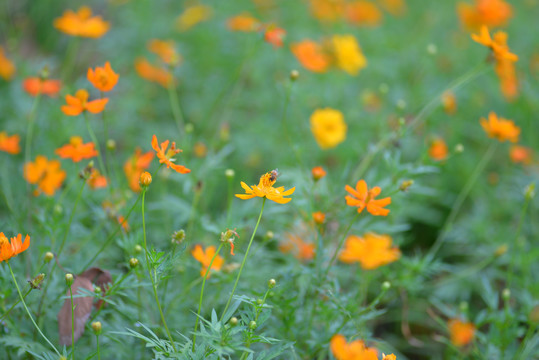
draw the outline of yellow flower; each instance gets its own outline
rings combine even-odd
[[[289,202],[292,198],[285,198],[285,196],[288,196],[295,192],[295,187],[288,190],[284,192],[284,187],[273,188],[273,186],[276,181],[277,177],[277,172],[278,171],[274,170],[261,176],[260,180],[258,185],[254,185],[250,187],[242,181],[241,184],[242,188],[246,191],[246,194],[236,194],[235,196],[239,198],[244,200],[249,199],[256,197],[260,197],[269,199],[280,204],[284,204]]]
[[[346,137],[347,127],[346,123],[345,123],[343,114],[339,111],[331,108],[326,108],[324,109],[318,109],[310,116],[311,130],[319,146],[323,149],[333,148],[344,141]]]
[[[176,26],[179,31],[186,31],[198,24],[209,19],[212,13],[212,8],[208,6],[202,5],[195,5],[187,8],[183,12],[176,20]]]
[[[337,66],[351,75],[357,75],[361,69],[367,66],[367,61],[361,50],[359,44],[354,36],[350,35],[335,35],[331,38]]]

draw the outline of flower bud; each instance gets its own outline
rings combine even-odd
[[[45,256],[44,257],[44,262],[47,263],[54,259],[54,254],[51,252],[46,252]]]
[[[383,291],[386,291],[390,289],[391,285],[392,284],[388,281],[384,281],[381,286]]]
[[[268,239],[270,239],[270,240],[274,238],[274,233],[272,231],[268,230],[266,233],[265,237]]]
[[[463,145],[459,143],[459,145],[458,143],[455,147],[455,153],[462,153],[464,151],[464,147]]]
[[[40,289],[40,286],[45,277],[45,274],[41,273],[34,278],[32,280],[28,281],[32,289]]]
[[[113,139],[108,139],[106,143],[106,148],[110,151],[114,151],[116,148],[116,141]]]
[[[59,215],[58,216],[63,214],[63,208],[61,204],[57,203],[56,203],[53,208],[53,211],[55,215]]]
[[[236,326],[238,323],[238,319],[235,317],[231,317],[233,318],[230,318],[229,322],[231,326]]]
[[[102,331],[102,326],[101,322],[97,321],[91,324],[91,326],[95,334],[96,335],[100,335]]]
[[[271,289],[275,287],[276,285],[276,280],[272,278],[272,280],[271,278],[268,282],[268,288]]]
[[[469,307],[469,306],[468,302],[464,301],[463,301],[459,304],[459,308],[461,312],[466,313],[468,311]]]
[[[152,177],[150,173],[148,172],[143,172],[140,176],[139,183],[141,187],[147,187],[151,184],[152,180]]]
[[[226,169],[225,172],[225,176],[230,179],[234,178],[235,174],[235,171],[232,169]]]
[[[141,253],[143,249],[142,248],[141,246],[137,244],[136,246],[135,244],[134,250],[136,254],[137,254]]]
[[[172,243],[176,244],[180,244],[185,240],[186,234],[184,230],[182,228],[181,230],[175,231],[172,235],[171,239]]]
[[[506,244],[504,244],[500,246],[495,250],[494,255],[497,257],[501,256],[506,253],[508,249],[508,245]]]
[[[129,261],[129,266],[133,269],[137,267],[139,263],[139,260],[136,258],[131,258]]]
[[[509,300],[511,296],[511,292],[510,289],[506,288],[504,290],[503,288],[502,294],[502,298],[506,301],[508,301]]]
[[[414,184],[414,181],[410,179],[411,180],[404,180],[401,184],[399,188],[400,190],[404,192],[408,190],[408,188]]]
[[[94,289],[94,293],[98,295],[99,295],[103,292],[102,291],[101,287],[97,286],[95,286]]]
[[[258,305],[263,305],[264,304],[264,300],[259,298],[260,299],[256,299],[258,300],[256,301]]]
[[[317,181],[326,176],[327,172],[320,166],[317,166],[312,168],[311,173],[314,181]]]
[[[290,73],[290,80],[292,81],[296,81],[299,77],[299,72],[296,70],[292,70]]]
[[[255,321],[251,321],[249,324],[249,329],[253,330],[256,329],[257,325],[257,324]]]
[[[69,273],[65,275],[65,279],[66,283],[67,286],[71,287],[72,283],[73,285],[74,278],[72,274],[70,273]]]
[[[325,214],[319,211],[314,213],[313,212],[312,216],[315,223],[321,225],[319,224],[323,224],[325,221]]]

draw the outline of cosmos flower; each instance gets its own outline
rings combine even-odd
[[[128,181],[129,186],[134,192],[139,192],[141,189],[139,182],[140,176],[150,165],[155,155],[154,153],[150,151],[143,154],[140,148],[136,148],[134,153],[124,164],[124,172]]]
[[[461,2],[457,4],[457,12],[461,22],[465,27],[471,30],[475,30],[482,26],[494,27],[498,27],[506,25],[508,21],[512,16],[512,6],[504,0],[474,0],[474,4],[472,4]]]
[[[211,17],[212,13],[212,8],[208,6],[204,5],[193,5],[188,7],[180,14],[176,20],[176,28],[180,31],[186,31],[190,29],[200,23],[207,20]]]
[[[338,360],[378,360],[377,354],[377,350],[373,348],[368,348],[362,340],[356,340],[349,343],[347,342],[345,337],[341,334],[337,334],[332,337],[330,343],[330,347],[334,357]]]
[[[317,181],[326,176],[327,174],[327,172],[320,166],[315,166],[317,167],[313,167],[311,171],[311,174],[314,180]]]
[[[96,99],[88,102],[89,94],[85,89],[81,89],[76,92],[75,96],[67,94],[65,98],[67,105],[62,106],[61,109],[65,115],[72,116],[76,116],[80,114],[85,111],[88,111],[95,114],[102,112],[108,102],[108,98]]]
[[[158,83],[160,85],[165,88],[168,88],[173,79],[172,73],[168,70],[152,65],[147,59],[143,58],[138,58],[135,62],[135,69],[139,76],[149,81]]]
[[[113,71],[109,62],[107,61],[103,67],[96,67],[95,70],[89,68],[87,74],[87,78],[92,84],[95,88],[103,92],[107,92],[113,89],[117,83],[119,79],[119,75]]]
[[[361,1],[355,1],[347,4],[346,7],[345,15],[347,19],[351,24],[369,26],[376,26],[380,24],[382,19],[382,13],[374,3],[367,1],[359,0]]]
[[[183,150],[177,149],[175,142],[172,142],[171,148],[167,150],[169,144],[169,140],[164,141],[159,145],[156,135],[153,135],[151,144],[153,149],[155,150],[160,163],[164,163],[167,167],[172,169],[179,173],[185,174],[190,172],[191,170],[182,165],[174,164],[175,159],[174,156]]]
[[[377,216],[387,216],[390,210],[383,208],[391,203],[391,198],[387,197],[382,199],[374,199],[381,193],[381,188],[377,186],[371,189],[368,189],[367,184],[364,180],[359,180],[356,185],[355,189],[348,185],[345,186],[345,190],[351,195],[345,195],[345,199],[348,206],[353,206],[358,207],[358,213],[361,213],[365,207],[370,214]]]
[[[286,31],[283,29],[274,25],[269,25],[268,27],[267,25],[264,35],[264,40],[269,43],[273,45],[275,48],[284,46],[283,45],[283,40],[286,35]]]
[[[395,261],[400,258],[400,250],[396,247],[392,247],[392,238],[388,235],[380,235],[373,233],[368,233],[361,237],[351,235],[347,238],[344,248],[339,257],[339,260],[346,263],[351,263],[358,262],[363,270],[371,270]]]
[[[519,135],[521,130],[516,126],[512,120],[505,119],[503,118],[499,118],[494,112],[490,112],[488,116],[488,120],[484,118],[480,118],[480,123],[484,130],[490,138],[495,138],[501,142],[509,141],[514,143],[518,142]]]
[[[16,237],[12,237],[10,242],[3,232],[0,232],[0,262],[4,261],[8,261],[10,259],[27,250],[30,244],[30,236],[26,235],[23,243],[22,240],[22,235],[18,234]]]
[[[247,32],[251,32],[258,31],[261,24],[259,20],[251,16],[248,12],[245,12],[230,18],[227,21],[227,26],[229,30],[234,31]]]
[[[23,88],[30,96],[35,96],[43,94],[51,97],[55,97],[61,89],[62,85],[61,80],[45,79],[38,77],[32,77],[24,80],[23,84]]]
[[[204,251],[201,245],[196,245],[191,253],[194,258],[201,263],[202,267],[200,273],[201,276],[205,276],[211,261],[215,254],[216,250],[216,246],[208,246]],[[214,260],[212,264],[211,269],[216,271],[220,271],[224,263],[224,259],[221,256],[217,255]],[[211,274],[211,271],[208,275],[208,278]]]
[[[304,241],[301,237],[294,235],[290,234],[286,234],[286,240],[279,245],[279,250],[284,253],[292,253],[295,258],[302,261],[308,261],[314,258],[316,246],[312,243]]]
[[[244,200],[249,199],[256,197],[266,198],[280,204],[284,204],[290,202],[292,198],[285,198],[285,196],[288,196],[294,193],[295,187],[288,190],[284,192],[284,187],[273,188],[273,186],[277,178],[276,174],[276,170],[265,174],[260,177],[259,185],[254,185],[250,187],[242,181],[241,184],[242,188],[246,191],[246,194],[236,194],[235,196],[239,198]]]
[[[92,10],[86,6],[82,6],[76,13],[71,10],[66,10],[62,16],[54,20],[54,27],[68,35],[92,38],[100,38],[109,30],[110,24],[103,20],[101,16],[92,16]]]
[[[181,57],[176,51],[174,42],[170,40],[165,40],[153,39],[148,42],[147,47],[149,51],[159,56],[159,57],[165,64],[170,65],[177,65],[181,62]]]
[[[448,148],[445,142],[442,138],[435,138],[435,139],[431,141],[430,146],[428,150],[428,153],[432,160],[439,161],[446,159],[448,155]]]
[[[74,162],[78,162],[84,159],[88,159],[96,156],[99,154],[95,148],[95,143],[91,142],[84,144],[82,137],[78,136],[72,136],[69,143],[56,150],[55,153],[62,158],[66,159],[66,158],[70,159]]]
[[[533,151],[531,148],[519,145],[513,145],[510,149],[510,158],[513,163],[521,163],[525,165],[527,165],[531,163],[533,159]],[[0,136],[1,138],[1,133]]]
[[[36,193],[42,192],[48,196],[52,196],[55,192],[62,184],[66,176],[66,172],[61,169],[59,160],[49,160],[44,156],[38,154],[34,162],[29,162],[24,165],[23,175],[27,182],[31,184],[37,184],[38,190]]]
[[[464,346],[472,342],[475,336],[475,327],[473,323],[461,321],[460,319],[450,319],[447,324],[449,329],[451,342],[456,346]]]
[[[318,109],[314,111],[310,118],[311,130],[320,148],[325,149],[333,148],[344,141],[346,137],[347,127],[342,112],[331,108],[326,108],[324,109]]]
[[[303,40],[303,41],[291,44],[291,50],[294,55],[303,67],[310,71],[317,73],[322,73],[326,72],[330,65],[330,59],[329,55],[325,53],[322,46],[315,42],[311,40]]]
[[[19,135],[15,134],[10,136],[7,135],[7,132],[3,131],[1,132],[0,133],[0,151],[3,151],[12,154],[16,154],[20,153],[20,144],[19,146],[20,139]]]
[[[367,66],[367,61],[361,50],[359,44],[354,36],[350,35],[334,35],[331,40],[335,57],[336,65],[343,70],[351,75],[357,75],[359,71]]]

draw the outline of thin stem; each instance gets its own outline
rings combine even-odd
[[[97,350],[97,354],[98,360],[102,359],[100,357],[100,352],[99,339],[99,335],[96,335],[96,340]]]
[[[142,204],[141,208],[142,218],[143,232],[143,236],[145,255],[148,271],[149,276],[152,283],[152,286],[155,299],[161,318],[163,325],[164,326],[168,337],[174,350],[177,351],[175,344],[168,327],[158,298],[157,289],[156,283],[153,275],[152,274],[152,269],[150,265],[149,255],[148,253],[146,235],[145,218],[145,214],[144,210],[145,206],[145,195],[147,188],[142,189]]]
[[[93,130],[92,129],[90,125],[86,111],[83,112],[85,122],[90,136],[96,147],[98,151],[98,159],[99,165],[103,174],[106,178],[109,178],[103,161],[102,152],[98,141]]]
[[[78,193],[72,210],[70,216],[65,233],[56,256],[59,257],[65,245],[66,240],[68,236],[71,224],[73,220],[76,209],[82,194],[84,188],[86,184],[86,180],[82,180],[82,185],[80,188]]]
[[[77,52],[79,45],[79,37],[75,37],[70,39],[66,53],[67,54],[62,67],[63,71],[62,76],[64,83],[68,83],[67,81],[73,69],[74,63],[75,65]]]
[[[464,187],[461,191],[452,207],[452,209],[441,230],[435,242],[427,254],[425,259],[427,263],[431,261],[444,242],[448,233],[460,210],[464,202],[481,173],[493,155],[498,143],[499,142],[493,140],[482,158],[477,165]]]
[[[353,225],[359,216],[360,213],[358,212],[351,221],[343,234],[335,251],[329,263],[324,275],[324,278],[326,278],[331,268],[337,257],[339,252],[343,245],[347,235]]]
[[[240,277],[248,256],[250,248],[252,244],[262,216],[266,199],[264,196],[262,206],[256,225],[253,232],[244,257],[242,262],[234,285],[225,307],[222,313],[220,320],[222,321],[226,312],[227,311],[234,294],[239,281]]]
[[[72,324],[71,331],[72,341],[71,345],[72,355],[72,360],[76,359],[75,358],[75,343],[74,330],[75,326],[74,307],[73,298],[72,287],[70,283],[69,288],[70,297],[71,311],[71,326]]]
[[[221,243],[217,250],[213,256],[210,262],[206,272],[204,275],[204,278],[202,284],[197,314],[194,331],[193,338],[193,343],[192,348],[193,352],[195,351],[196,337],[196,333],[198,326],[200,315],[202,305],[203,297],[205,286],[206,281],[209,275],[214,261],[221,249],[225,242],[221,242]]]
[[[184,128],[185,124],[180,105],[175,85],[174,78],[169,83],[167,88],[169,96],[169,100],[174,118],[179,131],[180,137],[183,137],[184,133]]]
[[[8,316],[7,315],[15,308],[16,304],[17,305],[22,301],[19,299],[0,317],[0,321],[1,321]],[[32,291],[32,288],[29,288],[27,292],[24,294],[23,298],[24,300],[31,291]]]
[[[513,278],[515,261],[516,261],[516,251],[515,244],[517,244],[519,239],[528,206],[532,197],[527,195],[525,197],[525,201],[520,214],[520,219],[518,224],[517,231],[515,236],[515,240],[511,244],[511,257],[509,269],[508,273],[507,288],[511,288]]]
[[[7,264],[11,274],[12,278],[17,290],[22,303],[31,321],[39,333],[53,349],[58,356],[61,357],[61,355],[54,345],[53,345],[43,333],[34,320],[25,302],[13,272],[11,266],[9,262],[9,260],[6,260]]]
[[[255,323],[258,323],[258,319],[261,313],[263,307],[266,301],[268,295],[270,291],[270,289],[268,289],[265,294],[260,305],[257,306],[256,311],[255,320],[254,318]],[[250,348],[251,343],[254,332],[254,330],[253,329],[249,329],[248,337],[246,343],[246,348]],[[247,358],[249,354],[247,350],[246,349],[242,355],[241,359]]]
[[[227,198],[227,212],[226,223],[227,227],[230,226],[231,212],[233,196],[233,185],[234,177],[232,176],[227,176],[228,183]]]

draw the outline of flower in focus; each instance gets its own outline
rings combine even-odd
[[[254,185],[250,187],[242,181],[241,184],[242,188],[246,191],[246,194],[236,194],[235,196],[239,198],[244,200],[249,199],[256,197],[266,198],[280,204],[284,204],[290,202],[292,198],[285,198],[285,196],[288,196],[294,193],[295,187],[288,190],[284,192],[284,187],[273,188],[273,186],[276,181],[277,177],[274,172],[276,172],[275,170],[265,174],[260,177],[259,185]]]
[[[337,66],[351,75],[357,75],[361,69],[367,66],[367,61],[361,50],[359,44],[354,36],[350,35],[334,35],[332,38],[332,44]]]
[[[433,140],[432,140],[429,148],[428,153],[431,158],[436,161],[440,161],[446,159],[448,155],[448,148],[445,142],[442,138],[437,138]]]
[[[531,148],[519,145],[513,145],[510,149],[510,158],[513,163],[521,163],[527,165],[531,163],[532,161],[532,157],[533,153]],[[1,135],[0,133],[0,137],[1,139]]]
[[[333,148],[344,141],[346,137],[347,127],[346,123],[345,123],[343,114],[339,111],[331,108],[327,108],[323,109],[318,109],[314,111],[310,118],[311,130],[320,148],[325,149]]]
[[[335,21],[342,17],[345,7],[345,0],[310,0],[310,5],[311,11],[314,17],[321,21],[328,22]]]
[[[283,253],[292,253],[295,258],[302,261],[308,261],[313,259],[315,254],[315,244],[306,242],[298,236],[290,234],[286,234],[287,240],[279,245],[279,250]]]
[[[107,178],[103,175],[98,170],[94,168],[88,178],[87,182],[91,189],[93,190],[106,187],[108,183]]]
[[[37,96],[42,94],[46,95],[50,97],[55,97],[61,89],[62,85],[61,80],[44,79],[40,77],[32,77],[24,80],[23,84],[23,88],[29,95],[33,96]]]
[[[464,3],[462,2],[458,3],[457,10],[461,23],[467,28],[471,30],[475,30],[484,25],[490,27],[497,27],[506,25],[508,21],[512,16],[512,6],[503,0],[474,0],[475,4]]]
[[[88,159],[99,155],[95,148],[95,143],[91,142],[84,144],[83,139],[79,136],[72,136],[69,143],[56,150],[55,153],[62,158],[69,158],[74,162],[78,162],[84,159]]]
[[[377,350],[373,348],[366,347],[363,341],[357,340],[347,343],[346,339],[342,334],[337,334],[332,337],[330,343],[330,347],[334,357],[338,360],[378,360],[377,354]]]
[[[151,144],[153,149],[155,150],[160,163],[164,163],[167,167],[172,169],[179,173],[185,174],[190,172],[191,170],[182,165],[174,164],[175,159],[174,156],[178,153],[182,151],[181,149],[176,149],[176,145],[173,141],[171,148],[167,150],[169,144],[169,140],[164,141],[159,145],[157,140],[156,135],[153,135]]]
[[[103,92],[107,92],[113,89],[117,83],[119,79],[119,75],[113,71],[109,62],[107,61],[103,67],[96,67],[95,70],[89,68],[87,74],[87,78],[92,84],[95,88]]]
[[[269,43],[273,45],[275,48],[284,46],[283,45],[283,40],[286,34],[285,30],[274,25],[269,25],[266,29],[264,35],[264,40]]]
[[[490,112],[488,117],[488,121],[484,118],[480,118],[480,123],[484,130],[490,138],[496,138],[499,142],[504,142],[508,140],[514,143],[518,142],[519,135],[521,130],[516,126],[512,120],[505,119],[503,118],[499,118],[494,112]]]
[[[375,26],[379,25],[382,19],[382,13],[374,3],[367,1],[359,0],[361,1],[355,1],[347,4],[345,13],[347,20],[351,23],[356,25]]]
[[[173,80],[173,76],[171,72],[165,69],[152,65],[149,61],[144,58],[138,58],[135,62],[135,68],[139,76],[149,81],[158,83],[158,84],[167,89]]]
[[[142,189],[140,187],[139,180],[141,175],[150,165],[154,157],[154,153],[150,151],[143,154],[140,148],[135,148],[135,154],[126,161],[123,168],[125,174],[128,181],[129,186],[133,191],[138,192]]]
[[[22,235],[18,234],[16,237],[12,237],[10,242],[3,232],[0,232],[0,262],[4,261],[8,261],[10,259],[27,250],[30,244],[30,236],[26,235],[23,243],[22,239]]]
[[[15,72],[16,68],[13,62],[5,56],[4,50],[2,46],[0,46],[0,77],[4,78],[7,81],[11,80]]]
[[[300,42],[291,45],[291,50],[294,55],[303,67],[310,71],[318,73],[326,72],[330,64],[330,59],[328,55],[323,51],[322,46],[311,40],[304,40]]]
[[[76,116],[80,114],[84,111],[88,111],[95,114],[102,112],[108,102],[108,98],[96,99],[97,100],[88,101],[89,95],[87,91],[83,89],[79,89],[74,96],[68,94],[65,98],[67,105],[62,106],[61,109],[65,115],[72,116]]]
[[[447,324],[449,329],[451,341],[455,346],[463,346],[468,344],[472,342],[474,338],[475,334],[475,327],[473,323],[468,322],[464,322],[458,319],[450,319]]]
[[[1,132],[0,133],[0,151],[3,151],[12,154],[16,154],[20,153],[20,144],[19,146],[20,139],[19,135],[15,134],[16,135],[7,136],[7,132],[3,131]]]
[[[399,259],[401,254],[399,249],[396,247],[392,247],[392,238],[388,235],[380,235],[373,233],[366,233],[363,238],[358,236],[352,235],[348,236],[344,248],[339,257],[339,260],[346,263],[350,263],[359,262],[362,269],[369,270],[375,269],[379,267],[393,262]]]
[[[181,61],[181,57],[176,51],[174,42],[170,40],[165,40],[153,39],[148,42],[147,47],[149,51],[157,55],[165,64],[172,65],[178,65]]]
[[[314,180],[317,181],[326,176],[327,174],[327,173],[321,166],[317,166],[312,168],[311,173]]]
[[[366,180],[359,180],[356,185],[355,189],[348,185],[345,186],[345,190],[351,195],[345,195],[346,204],[349,206],[354,206],[358,207],[358,213],[361,213],[366,206],[368,212],[376,216],[387,216],[390,210],[383,208],[391,203],[391,198],[389,197],[377,200],[375,198],[381,193],[381,188],[377,186],[369,190],[365,181]]]
[[[457,103],[456,98],[453,92],[444,92],[442,95],[441,100],[444,110],[448,115],[453,115],[456,113],[457,107]]]
[[[180,31],[186,31],[190,29],[200,23],[207,20],[211,17],[212,13],[212,8],[208,6],[202,5],[194,5],[187,8],[180,14],[176,20],[176,28]]]
[[[61,186],[66,176],[66,172],[61,169],[59,160],[49,160],[44,156],[38,154],[34,162],[29,162],[24,165],[24,172],[23,170],[24,177],[29,184],[37,184],[39,190],[36,194],[40,191],[44,193],[48,196],[52,196],[57,189]]]
[[[204,251],[201,245],[196,245],[191,253],[194,258],[202,264],[202,268],[200,272],[200,276],[205,276],[211,261],[215,254],[216,250],[216,246],[208,246]],[[221,256],[217,255],[214,260],[212,264],[211,269],[218,271],[220,271],[223,265],[224,260]],[[208,275],[210,278],[211,272]]]
[[[227,25],[228,29],[232,31],[251,32],[257,31],[259,29],[261,24],[259,20],[253,17],[249,13],[245,12],[235,16],[227,20]]]
[[[100,38],[109,30],[110,24],[103,20],[101,16],[92,16],[92,10],[86,6],[82,6],[76,13],[71,10],[66,10],[62,16],[54,20],[54,27],[68,35],[93,38]]]

